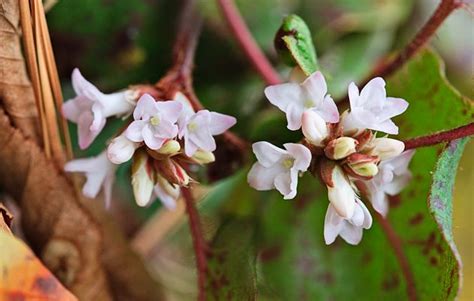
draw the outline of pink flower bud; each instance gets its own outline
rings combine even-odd
[[[322,117],[317,113],[311,110],[308,110],[303,113],[302,118],[302,131],[306,139],[312,144],[316,146],[322,146],[323,142],[328,136],[328,128],[326,123]]]
[[[327,157],[334,160],[338,160],[343,159],[352,154],[356,152],[356,147],[358,143],[355,139],[348,137],[341,137],[330,141],[324,150]]]
[[[136,203],[140,206],[146,206],[150,202],[153,190],[155,177],[155,173],[151,165],[150,159],[147,153],[142,150],[140,150],[135,153],[134,158],[132,165],[132,179],[131,181],[133,189],[135,199]]]

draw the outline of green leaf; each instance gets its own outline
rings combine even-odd
[[[255,223],[251,220],[242,220],[231,218],[220,227],[211,245],[212,250],[208,262],[208,300],[256,300],[256,264],[254,234],[255,236]]]
[[[436,165],[428,203],[430,210],[441,230],[442,234],[452,250],[445,259],[446,263],[444,265],[449,268],[451,274],[446,273],[444,277],[440,280],[440,284],[447,291],[451,290],[453,297],[458,291],[453,289],[453,278],[458,279],[461,275],[460,266],[461,268],[461,260],[453,239],[452,226],[453,191],[454,185],[455,175],[465,146],[470,138],[465,138],[452,141],[441,154]]]
[[[317,62],[316,52],[312,40],[311,33],[305,22],[298,15],[290,15],[283,19],[283,23],[275,36],[274,44],[282,60],[290,66],[294,66],[298,65],[307,76],[319,69]]]
[[[371,229],[365,231],[363,241],[357,246],[351,246],[339,239],[332,246],[326,246],[323,240],[324,215],[328,204],[326,188],[321,186],[317,180],[309,176],[302,177],[298,186],[298,197],[292,201],[284,201],[277,192],[265,193],[266,206],[262,211],[262,219],[259,236],[262,246],[260,261],[263,277],[266,281],[265,291],[269,299],[290,300],[306,299],[311,300],[350,300],[356,296],[360,300],[407,300],[409,288],[419,300],[451,300],[455,298],[459,283],[459,267],[452,249],[452,240],[445,233],[449,226],[441,231],[437,222],[450,214],[447,205],[432,215],[426,201],[431,190],[432,177],[430,171],[434,170],[442,145],[418,149],[410,165],[413,176],[413,180],[398,197],[392,198],[388,221],[395,234],[395,238],[375,220]],[[401,139],[461,125],[471,121],[474,112],[472,104],[451,88],[444,78],[439,59],[433,52],[423,51],[387,81],[388,96],[405,98],[410,104],[408,111],[395,121],[400,127]],[[400,259],[395,254],[391,244],[399,245],[408,264],[410,277],[400,267]],[[455,169],[452,165],[445,176],[454,177]]]

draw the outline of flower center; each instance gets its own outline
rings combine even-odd
[[[154,126],[158,126],[160,123],[160,118],[157,116],[152,116],[154,117],[150,118],[150,123]]]
[[[197,130],[198,126],[195,122],[190,122],[187,127],[190,132],[193,132]]]
[[[304,107],[308,109],[309,108],[315,107],[314,106],[314,102],[310,99],[306,99],[304,103]]]
[[[284,166],[287,169],[291,169],[289,168],[293,167],[295,159],[291,158],[287,158],[282,161],[283,168]]]

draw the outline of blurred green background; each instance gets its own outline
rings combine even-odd
[[[94,0],[68,1],[60,0],[52,8],[47,15],[59,70],[66,98],[71,97],[70,74],[74,67],[79,67],[84,76],[106,93],[137,83],[155,83],[170,65],[171,48],[180,1],[151,0],[141,1],[113,0]],[[438,1],[422,0],[238,0],[237,4],[257,41],[284,77],[289,73],[289,68],[277,64],[273,44],[273,37],[284,15],[291,13],[299,14],[309,25],[321,65],[331,79],[330,91],[335,98],[342,97],[349,82],[362,80],[382,57],[406,44],[435,8]],[[270,109],[263,97],[264,84],[255,73],[231,36],[221,17],[214,0],[200,0],[200,10],[205,17],[205,24],[196,55],[195,86],[198,95],[205,106],[211,109],[236,116],[239,121],[235,129],[238,134],[250,140],[259,140],[263,134],[267,140],[278,142],[296,138],[280,131],[285,125],[285,120],[277,116],[274,109]],[[474,58],[474,24],[472,16],[466,11],[460,9],[452,15],[437,33],[432,43],[446,63],[446,71],[449,79],[463,94],[471,98],[474,94],[472,83]],[[474,300],[474,290],[470,283],[474,283],[474,237],[472,233],[474,212],[473,194],[474,174],[474,143],[471,142],[466,149],[457,177],[454,205],[454,226],[455,238],[464,262],[464,287],[460,300]],[[157,202],[151,208],[139,209],[133,205],[128,176],[128,166],[123,166],[119,172],[117,189],[128,209],[133,211],[138,223],[150,216],[160,206]],[[103,149],[107,138],[122,125],[115,121],[104,132],[93,146],[85,152],[75,151],[78,156],[96,154]]]

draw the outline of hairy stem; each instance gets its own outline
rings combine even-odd
[[[429,146],[444,142],[447,142],[467,136],[474,135],[474,122],[469,124],[453,129],[436,133],[430,135],[418,137],[410,139],[404,141],[405,145],[405,149],[412,149],[416,148]]]
[[[237,9],[233,0],[218,0],[218,4],[225,19],[232,32],[243,51],[252,64],[255,70],[257,71],[267,84],[272,85],[280,83],[281,79],[255,41],[246,25],[244,20]]]
[[[184,187],[181,189],[186,206],[186,211],[188,215],[189,219],[190,232],[191,232],[193,243],[196,258],[196,262],[198,281],[198,301],[205,301],[205,290],[207,270],[207,244],[204,238],[202,231],[198,213],[197,209],[196,209],[194,200],[190,189]]]

